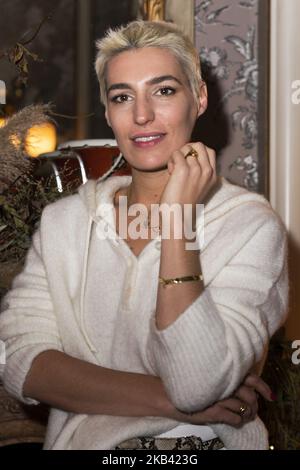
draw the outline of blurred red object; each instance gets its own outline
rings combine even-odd
[[[79,153],[83,161],[88,174],[88,178],[97,179],[109,170],[109,169],[114,163],[120,152],[117,147],[85,147],[83,148],[77,149],[77,153]],[[126,175],[131,174],[130,167],[126,164],[120,168],[114,170],[114,175]]]
[[[66,184],[77,186],[84,183],[89,179],[97,179],[104,176],[114,165],[113,171],[108,175],[130,175],[131,171],[130,167],[124,159],[121,159],[120,153],[115,140],[85,140],[81,141],[71,141],[60,145],[57,151],[40,155],[37,159],[39,163],[37,171],[37,176],[45,176],[54,175],[56,179],[58,190],[62,193]]]

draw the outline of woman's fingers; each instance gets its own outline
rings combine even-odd
[[[208,153],[207,148],[204,144],[200,142],[192,143],[186,145],[180,150],[183,155],[186,163],[191,168],[196,167],[200,167],[202,171],[201,173],[209,172],[213,171]],[[192,156],[185,157],[191,149],[195,150],[198,154],[198,157]]]
[[[244,382],[243,385],[245,385],[249,387],[251,387],[263,397],[269,401],[273,401],[274,397],[274,396],[271,389],[265,381],[257,375],[251,373],[246,377]]]
[[[252,388],[245,386],[241,386],[236,392],[234,396],[244,403],[247,408],[246,412],[244,413],[249,419],[253,419],[256,415],[258,411],[258,405],[257,396],[255,392]]]
[[[249,419],[250,417],[252,420],[253,412],[253,407],[255,407],[255,403],[246,400],[240,399],[237,397],[233,397],[228,399],[227,399],[220,402],[220,405],[225,408],[239,415],[244,421]],[[242,413],[241,409],[245,409]]]
[[[207,194],[217,181],[215,158],[215,153],[212,149],[208,149],[204,144],[200,142],[190,143],[173,152],[168,162],[168,172],[171,177],[169,179],[161,196],[160,203],[166,203],[170,205],[174,203],[185,204],[192,204],[193,210],[195,210],[196,205],[204,200]],[[188,153],[192,148],[199,156],[189,156],[185,158]]]
[[[198,412],[194,413],[189,417],[188,422],[192,424],[205,424],[222,423],[237,427],[241,426],[243,422],[242,418],[239,414],[224,406],[219,402],[205,410]]]
[[[186,421],[192,424],[202,424],[223,423],[237,427],[255,418],[257,410],[256,404],[246,402],[235,397],[231,397],[220,401],[200,412],[196,412],[185,416],[187,417]]]
[[[210,149],[200,142],[195,142],[193,143],[189,143],[185,145],[178,151],[174,152],[170,160],[173,160],[175,164],[184,165],[190,168],[196,167],[200,167],[203,171],[210,172],[215,171],[215,151],[212,149]],[[198,157],[192,156],[185,156],[193,149],[198,153]]]
[[[235,397],[237,396],[219,402],[220,405],[239,415],[243,423],[253,420],[257,414],[258,409],[256,397],[254,398],[244,395],[243,398]]]
[[[214,150],[207,147],[201,142],[194,143],[190,143],[181,148],[181,153],[184,159],[184,164],[189,170],[190,176],[196,180],[199,180],[203,186],[203,190],[202,192],[204,196],[211,186],[215,183],[217,179],[216,170],[216,155]],[[198,155],[197,157],[193,156],[186,156],[190,150],[195,150]]]
[[[212,149],[208,147],[206,147],[208,156],[210,163],[210,164],[213,169],[215,177],[216,175],[216,152]]]
[[[254,419],[257,414],[258,409],[257,392],[267,399],[271,399],[270,397],[272,393],[270,387],[258,376],[254,374],[249,374],[245,379],[242,385],[238,388],[233,396],[220,401],[200,412],[196,412],[189,415],[185,414],[184,413],[185,421],[194,424],[224,423],[235,427],[239,427],[248,422]]]

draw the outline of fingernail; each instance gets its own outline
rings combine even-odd
[[[270,396],[272,401],[277,401],[277,397],[275,393],[272,392]]]

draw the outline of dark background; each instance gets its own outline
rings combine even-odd
[[[18,74],[15,67],[5,58],[0,59],[0,79],[5,80],[7,91],[7,105],[1,109],[8,115],[27,105],[39,102],[53,102],[57,113],[74,117],[70,119],[57,117],[59,141],[63,141],[77,138],[76,131],[77,91],[80,84],[77,77],[78,57],[77,51],[78,35],[78,0],[13,0],[0,0],[0,48],[2,52],[22,40],[24,33],[26,39],[33,36],[41,21],[49,15],[34,40],[26,45],[28,50],[38,55],[42,62],[29,59],[29,71],[27,88],[16,83]],[[113,27],[127,22],[136,17],[137,9],[135,0],[84,0],[90,4],[90,20],[89,24],[90,42],[90,97],[88,105],[89,112],[95,114],[87,119],[87,132],[85,138],[113,138],[113,134],[105,122],[103,106],[99,103],[99,88],[93,64],[96,52],[95,43],[96,39],[101,38],[108,27]]]

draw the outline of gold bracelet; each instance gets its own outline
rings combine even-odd
[[[163,284],[164,287],[169,284],[179,284],[184,282],[193,281],[199,281],[199,280],[203,281],[203,277],[202,274],[197,275],[187,276],[177,278],[165,279],[161,277],[159,277],[159,283]]]

